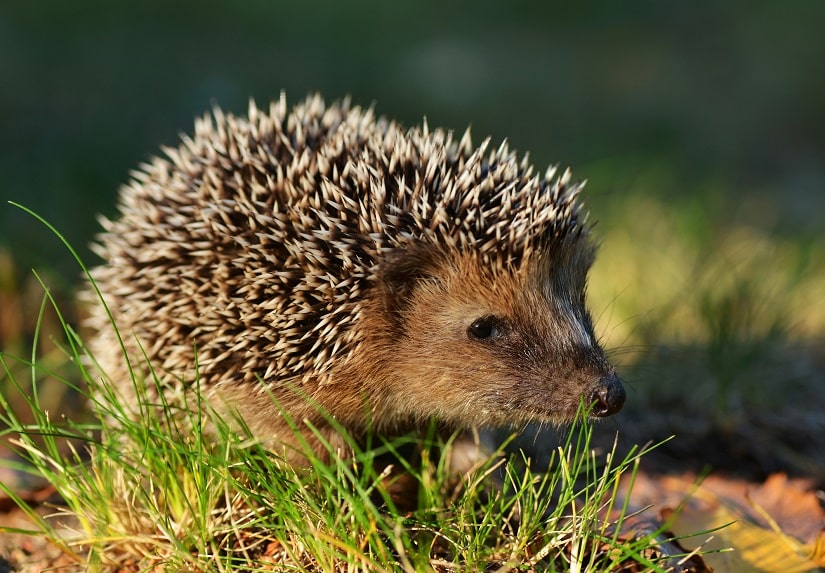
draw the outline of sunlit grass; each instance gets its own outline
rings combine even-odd
[[[755,338],[779,330],[793,341],[825,336],[825,300],[821,295],[825,282],[825,236],[803,237],[789,236],[722,219],[724,213],[711,214],[684,199],[667,204],[649,195],[632,193],[601,206],[610,212],[609,219],[599,224],[600,251],[589,280],[590,299],[608,348],[648,343],[655,339],[663,343],[707,344],[720,337]]]

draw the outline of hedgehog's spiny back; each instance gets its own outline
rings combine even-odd
[[[407,131],[345,101],[326,107],[317,95],[288,111],[283,96],[266,114],[251,104],[248,119],[225,115],[219,110],[197,122],[194,138],[184,138],[180,148],[164,150],[171,161],[157,159],[137,173],[121,194],[121,219],[106,224],[99,251],[112,266],[96,270],[96,277],[127,334],[133,330],[159,365],[179,377],[194,371],[193,341],[197,347],[203,385],[254,380],[259,376],[272,383],[293,377],[325,379],[336,360],[357,354],[364,335],[362,328],[364,305],[376,285],[386,256],[425,248],[446,255],[473,252],[487,269],[518,268],[557,244],[577,241],[586,228],[576,198],[579,187],[568,185],[569,173],[555,179],[552,168],[543,179],[533,175],[526,158],[520,162],[505,144],[489,152],[487,142],[473,150],[468,132],[458,142],[446,131],[418,128]],[[96,317],[93,327],[105,330],[105,317]]]

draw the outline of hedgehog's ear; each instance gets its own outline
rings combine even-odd
[[[411,248],[407,250],[386,255],[379,270],[380,278],[379,282],[382,292],[384,305],[390,316],[399,316],[411,303],[413,293],[417,285],[424,281],[431,281],[436,279],[435,271],[436,265],[432,252],[425,253],[422,249]]]

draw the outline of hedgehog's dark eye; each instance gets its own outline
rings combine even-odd
[[[500,332],[496,319],[492,316],[486,316],[475,320],[468,328],[468,337],[475,339],[482,340],[495,338],[499,336]]]

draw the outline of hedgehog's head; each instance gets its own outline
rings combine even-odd
[[[448,422],[488,425],[517,424],[528,421],[559,423],[572,421],[582,400],[591,405],[594,416],[608,416],[622,408],[626,393],[597,342],[584,301],[584,286],[590,251],[582,251],[567,259],[538,261],[512,272],[493,272],[471,257],[435,260],[429,269],[402,267],[398,271],[416,277],[408,291],[393,290],[388,301],[394,317],[393,342],[386,355],[395,380],[393,401],[413,417],[433,416]]]
[[[507,214],[470,229],[466,219],[440,228],[454,236],[411,245],[386,258],[381,278],[383,309],[392,330],[385,366],[392,370],[394,403],[412,417],[432,416],[455,424],[502,425],[528,422],[561,423],[573,420],[582,401],[593,407],[590,414],[600,417],[617,413],[625,401],[625,392],[615,372],[599,346],[585,302],[586,279],[595,251],[584,216],[576,200],[578,186],[568,187],[566,174],[561,180],[527,183],[517,194]]]

